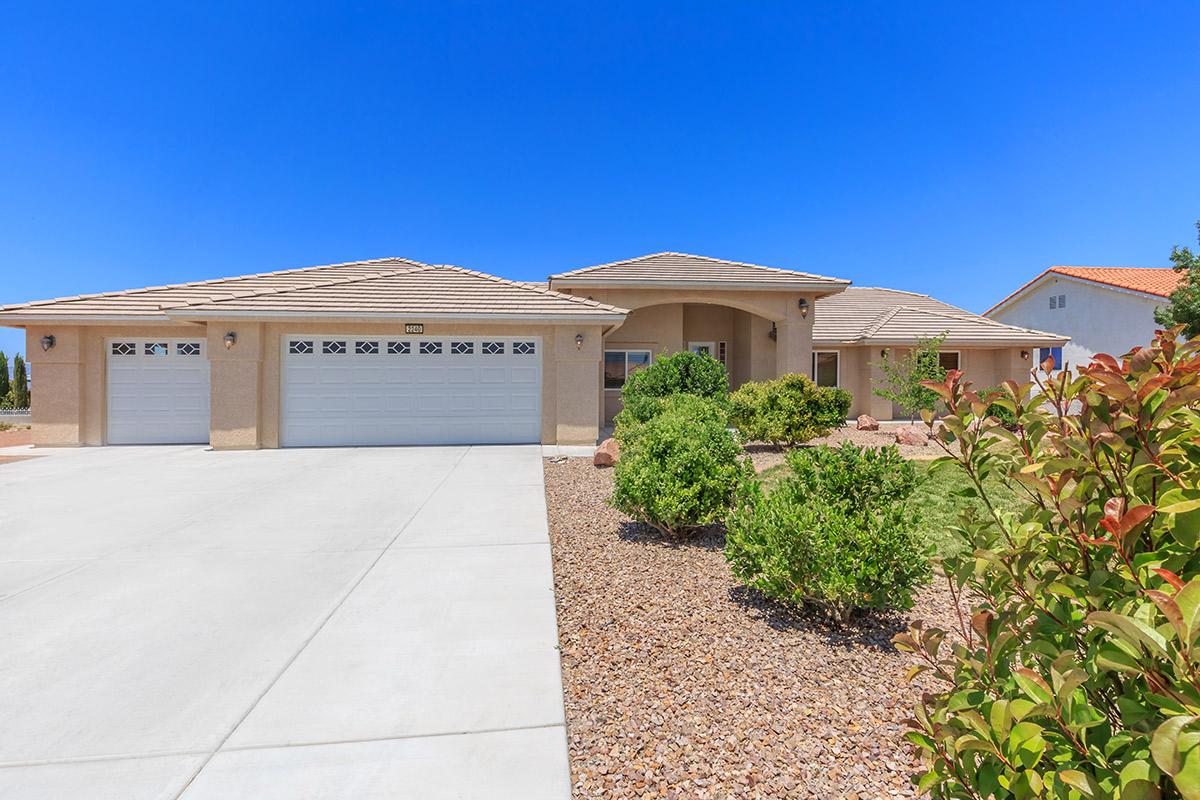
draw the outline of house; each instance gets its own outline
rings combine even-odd
[[[1120,356],[1134,347],[1150,342],[1159,326],[1154,319],[1154,310],[1167,304],[1167,299],[1183,277],[1169,268],[1052,266],[986,311],[985,316],[1003,323],[1052,331],[1069,337],[1070,341],[1060,347],[1048,347],[1038,350],[1038,364],[1053,356],[1057,367],[1086,365],[1098,352]]]
[[[217,448],[389,444],[508,443],[591,444],[619,406],[619,390],[628,374],[661,353],[688,348],[723,360],[735,385],[788,373],[814,373],[820,383],[843,385],[855,394],[855,410],[886,419],[893,415],[869,390],[882,351],[907,347],[921,337],[948,331],[945,359],[990,383],[1029,371],[1029,347],[1062,346],[1064,338],[994,322],[917,294],[849,287],[849,281],[790,270],[676,253],[661,253],[552,275],[546,284],[511,281],[460,267],[388,258],[1,306],[0,325],[24,328],[39,386],[33,409],[34,442],[42,446],[206,442]]]

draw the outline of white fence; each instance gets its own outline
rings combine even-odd
[[[32,421],[30,409],[25,408],[23,409],[0,409],[0,424],[13,425],[30,425]]]

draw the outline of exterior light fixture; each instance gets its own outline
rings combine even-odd
[[[1020,350],[1020,357],[1024,360],[1029,360],[1031,356],[1030,350]]]
[[[584,341],[584,337],[581,333],[577,333],[575,337],[575,342],[577,349],[581,349]]]
[[[809,311],[809,301],[805,298],[800,298],[798,302],[798,306],[801,318],[807,318]]]
[[[227,350],[232,348],[235,344],[237,339],[236,331],[228,331],[223,338],[224,345]]]
[[[773,340],[777,340],[778,336],[777,327],[775,322],[771,322],[771,328],[768,335]]]
[[[55,346],[56,340],[55,335],[48,334],[41,337],[40,342],[43,351],[48,351]]]

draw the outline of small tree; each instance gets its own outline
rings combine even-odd
[[[0,407],[4,407],[8,401],[11,387],[8,359],[4,352],[0,350]]]
[[[25,362],[21,355],[17,354],[13,359],[13,373],[11,393],[14,408],[29,408],[30,396]]]
[[[1193,253],[1188,247],[1172,247],[1170,259],[1173,264],[1174,271],[1183,275],[1183,280],[1170,296],[1170,305],[1155,310],[1155,320],[1160,324],[1170,327],[1183,325],[1183,337],[1190,338],[1200,336],[1200,251]],[[1196,222],[1196,228],[1200,233],[1200,221]]]
[[[904,357],[894,358],[889,350],[879,365],[884,375],[884,385],[873,387],[873,393],[896,404],[909,414],[910,422],[914,421],[920,412],[934,410],[938,401],[938,394],[923,386],[923,382],[942,382],[946,376],[946,371],[940,364],[939,351],[947,336],[947,332],[928,339],[919,339],[915,347]]]

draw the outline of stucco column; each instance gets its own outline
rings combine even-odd
[[[881,353],[884,348],[877,346],[869,346],[863,349],[869,365],[869,380],[864,388],[870,394],[866,399],[866,413],[878,420],[888,420],[892,418],[892,406],[891,402],[874,394],[874,388],[883,386],[885,379],[883,371],[880,367],[882,359]]]
[[[35,446],[78,446],[84,443],[83,421],[84,413],[82,333],[80,327],[32,326],[26,329],[26,358],[33,381],[33,392],[31,404],[33,442]],[[54,345],[49,351],[43,351],[40,339],[46,335],[54,336]]]
[[[603,348],[602,328],[598,326],[574,326],[565,325],[554,328],[556,428],[556,443],[560,445],[594,445],[598,439],[601,414],[601,363]],[[582,343],[577,346],[576,335],[584,337]]]
[[[776,373],[780,376],[787,374],[799,374],[812,377],[812,327],[815,314],[815,300],[807,296],[803,298],[807,303],[807,314],[802,316],[798,298],[793,302],[789,302],[784,319],[776,322],[777,329],[776,352]]]
[[[255,449],[261,446],[261,385],[263,346],[263,324],[255,323],[209,321],[208,326],[207,344],[211,382],[211,399],[210,444],[215,449]],[[236,341],[232,347],[226,348],[223,337],[230,332],[235,333]]]

